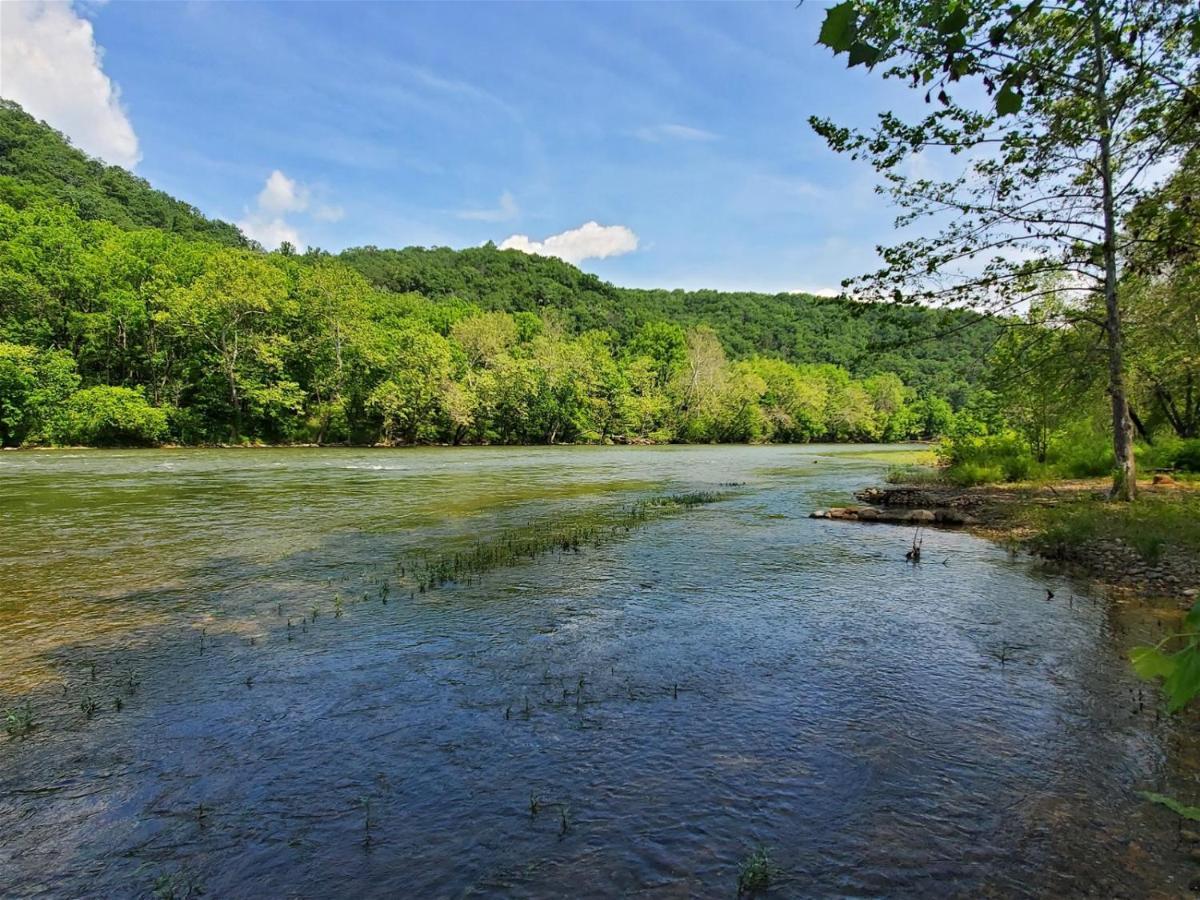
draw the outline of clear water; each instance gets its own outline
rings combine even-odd
[[[0,895],[137,897],[191,883],[212,896],[733,897],[740,861],[761,844],[777,865],[773,896],[1180,895],[1193,875],[1170,817],[1135,796],[1162,783],[1170,732],[1123,663],[1105,605],[1072,584],[967,533],[928,532],[921,567],[903,561],[911,529],[809,520],[806,513],[881,477],[888,454],[829,447],[625,448],[61,452],[0,454],[0,708],[29,699],[39,726],[26,740],[0,738]],[[522,560],[464,583],[421,592],[411,577],[412,559],[580,521],[605,521],[639,498],[695,489],[728,491],[726,500],[664,515],[584,547]]]

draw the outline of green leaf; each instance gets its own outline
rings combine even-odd
[[[953,34],[957,32],[962,32],[967,26],[969,19],[966,9],[960,4],[948,14],[939,24],[938,29],[943,34]]]
[[[875,64],[881,53],[880,49],[861,41],[856,41],[850,49],[849,54],[848,66],[865,65],[869,67]]]
[[[1138,794],[1145,799],[1166,807],[1186,819],[1194,821],[1200,821],[1200,807],[1184,805],[1176,799],[1157,793],[1143,791]]]
[[[830,8],[827,12],[818,37],[818,43],[823,44],[838,53],[850,50],[855,41],[857,29],[856,15],[853,0],[844,0],[844,2]]]
[[[1200,601],[1197,601],[1193,606],[1185,618],[1184,622],[1186,630],[1190,632],[1200,631]]]
[[[1160,677],[1165,678],[1173,673],[1176,666],[1176,660],[1171,656],[1164,654],[1154,647],[1140,646],[1132,649],[1129,654],[1131,662],[1138,676],[1147,680]]]
[[[1175,654],[1176,665],[1170,675],[1165,678],[1163,686],[1168,696],[1168,711],[1175,712],[1182,708],[1200,692],[1200,651],[1190,648]]]
[[[996,111],[999,116],[1004,116],[1014,114],[1020,110],[1022,103],[1022,97],[1014,90],[1010,84],[1006,84],[1001,87],[996,96]]]

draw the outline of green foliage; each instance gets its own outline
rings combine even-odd
[[[161,443],[167,435],[168,419],[166,410],[150,405],[140,390],[126,387],[96,386],[76,392],[70,397],[52,429],[52,435],[57,443],[97,446],[143,446]]]
[[[5,730],[11,739],[24,738],[34,731],[37,726],[32,707],[28,700],[21,705],[8,711],[5,716]]]
[[[1200,438],[1178,442],[1170,458],[1170,465],[1183,471],[1192,472],[1200,472]]]
[[[1150,563],[1166,552],[1194,555],[1200,552],[1200,497],[1188,491],[1170,495],[1147,494],[1134,506],[1083,498],[1063,502],[1039,512],[1037,546],[1049,556],[1071,558],[1082,548],[1097,541],[1118,541],[1130,547]]]
[[[109,166],[73,148],[65,137],[27,114],[14,102],[0,99],[0,201],[19,209],[43,202],[68,205],[84,220],[104,220],[125,228],[154,228],[182,235],[216,241],[233,246],[244,246],[248,243],[234,225],[206,218],[196,209],[152,188],[143,180],[116,166]]]
[[[9,104],[0,108],[0,187],[0,440],[5,446],[54,442],[117,444],[239,442],[549,443],[587,441],[886,441],[933,436],[958,426],[995,325],[974,315],[800,295],[622,290],[559,260],[486,246],[457,251],[446,248],[267,254],[229,239],[227,231],[123,172],[82,157],[54,133]]]
[[[1169,636],[1154,646],[1139,646],[1130,650],[1130,659],[1139,676],[1147,680],[1162,679],[1162,687],[1167,699],[1168,711],[1175,712],[1181,709],[1200,693],[1200,601],[1191,608],[1185,619],[1180,633]],[[1186,818],[1200,820],[1200,810],[1193,807],[1185,807],[1170,799],[1156,795],[1147,798],[1164,804]],[[1165,650],[1169,646],[1175,647],[1170,651]]]
[[[776,870],[765,847],[759,847],[748,856],[742,863],[739,869],[737,885],[737,897],[754,896],[766,891],[770,886],[772,878]]]
[[[1149,801],[1163,806],[1185,819],[1192,821],[1200,821],[1200,807],[1186,805],[1173,798],[1158,793],[1143,791],[1138,795]]]
[[[1005,481],[1009,482],[1027,480],[1035,470],[1035,462],[1026,442],[1013,431],[988,436],[966,435],[949,438],[943,442],[939,450],[940,457],[947,466],[946,477],[955,483],[964,486],[984,483]]]

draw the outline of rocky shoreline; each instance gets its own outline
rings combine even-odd
[[[1070,546],[1044,540],[1031,520],[1036,510],[1083,497],[1103,499],[1105,490],[1100,482],[1072,482],[1052,486],[1034,487],[997,486],[965,488],[946,486],[901,485],[865,488],[854,495],[863,505],[818,509],[809,514],[812,518],[927,527],[966,528],[997,541],[1067,567],[1104,585],[1143,595],[1174,598],[1181,606],[1190,606],[1200,595],[1200,559],[1191,554],[1164,554],[1151,561],[1120,539],[1098,539]],[[1148,486],[1142,490],[1168,490],[1169,486]]]

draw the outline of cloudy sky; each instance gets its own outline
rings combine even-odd
[[[874,195],[870,169],[833,155],[806,125],[811,113],[862,125],[881,109],[909,103],[902,88],[845,67],[814,43],[825,3],[642,4],[140,3],[0,3],[0,92],[64,132],[82,149],[133,171],[211,215],[233,221],[269,247],[284,239],[319,247],[497,244],[561,256],[620,285],[765,290],[822,290],[875,265],[874,245],[887,238],[893,213]]]

